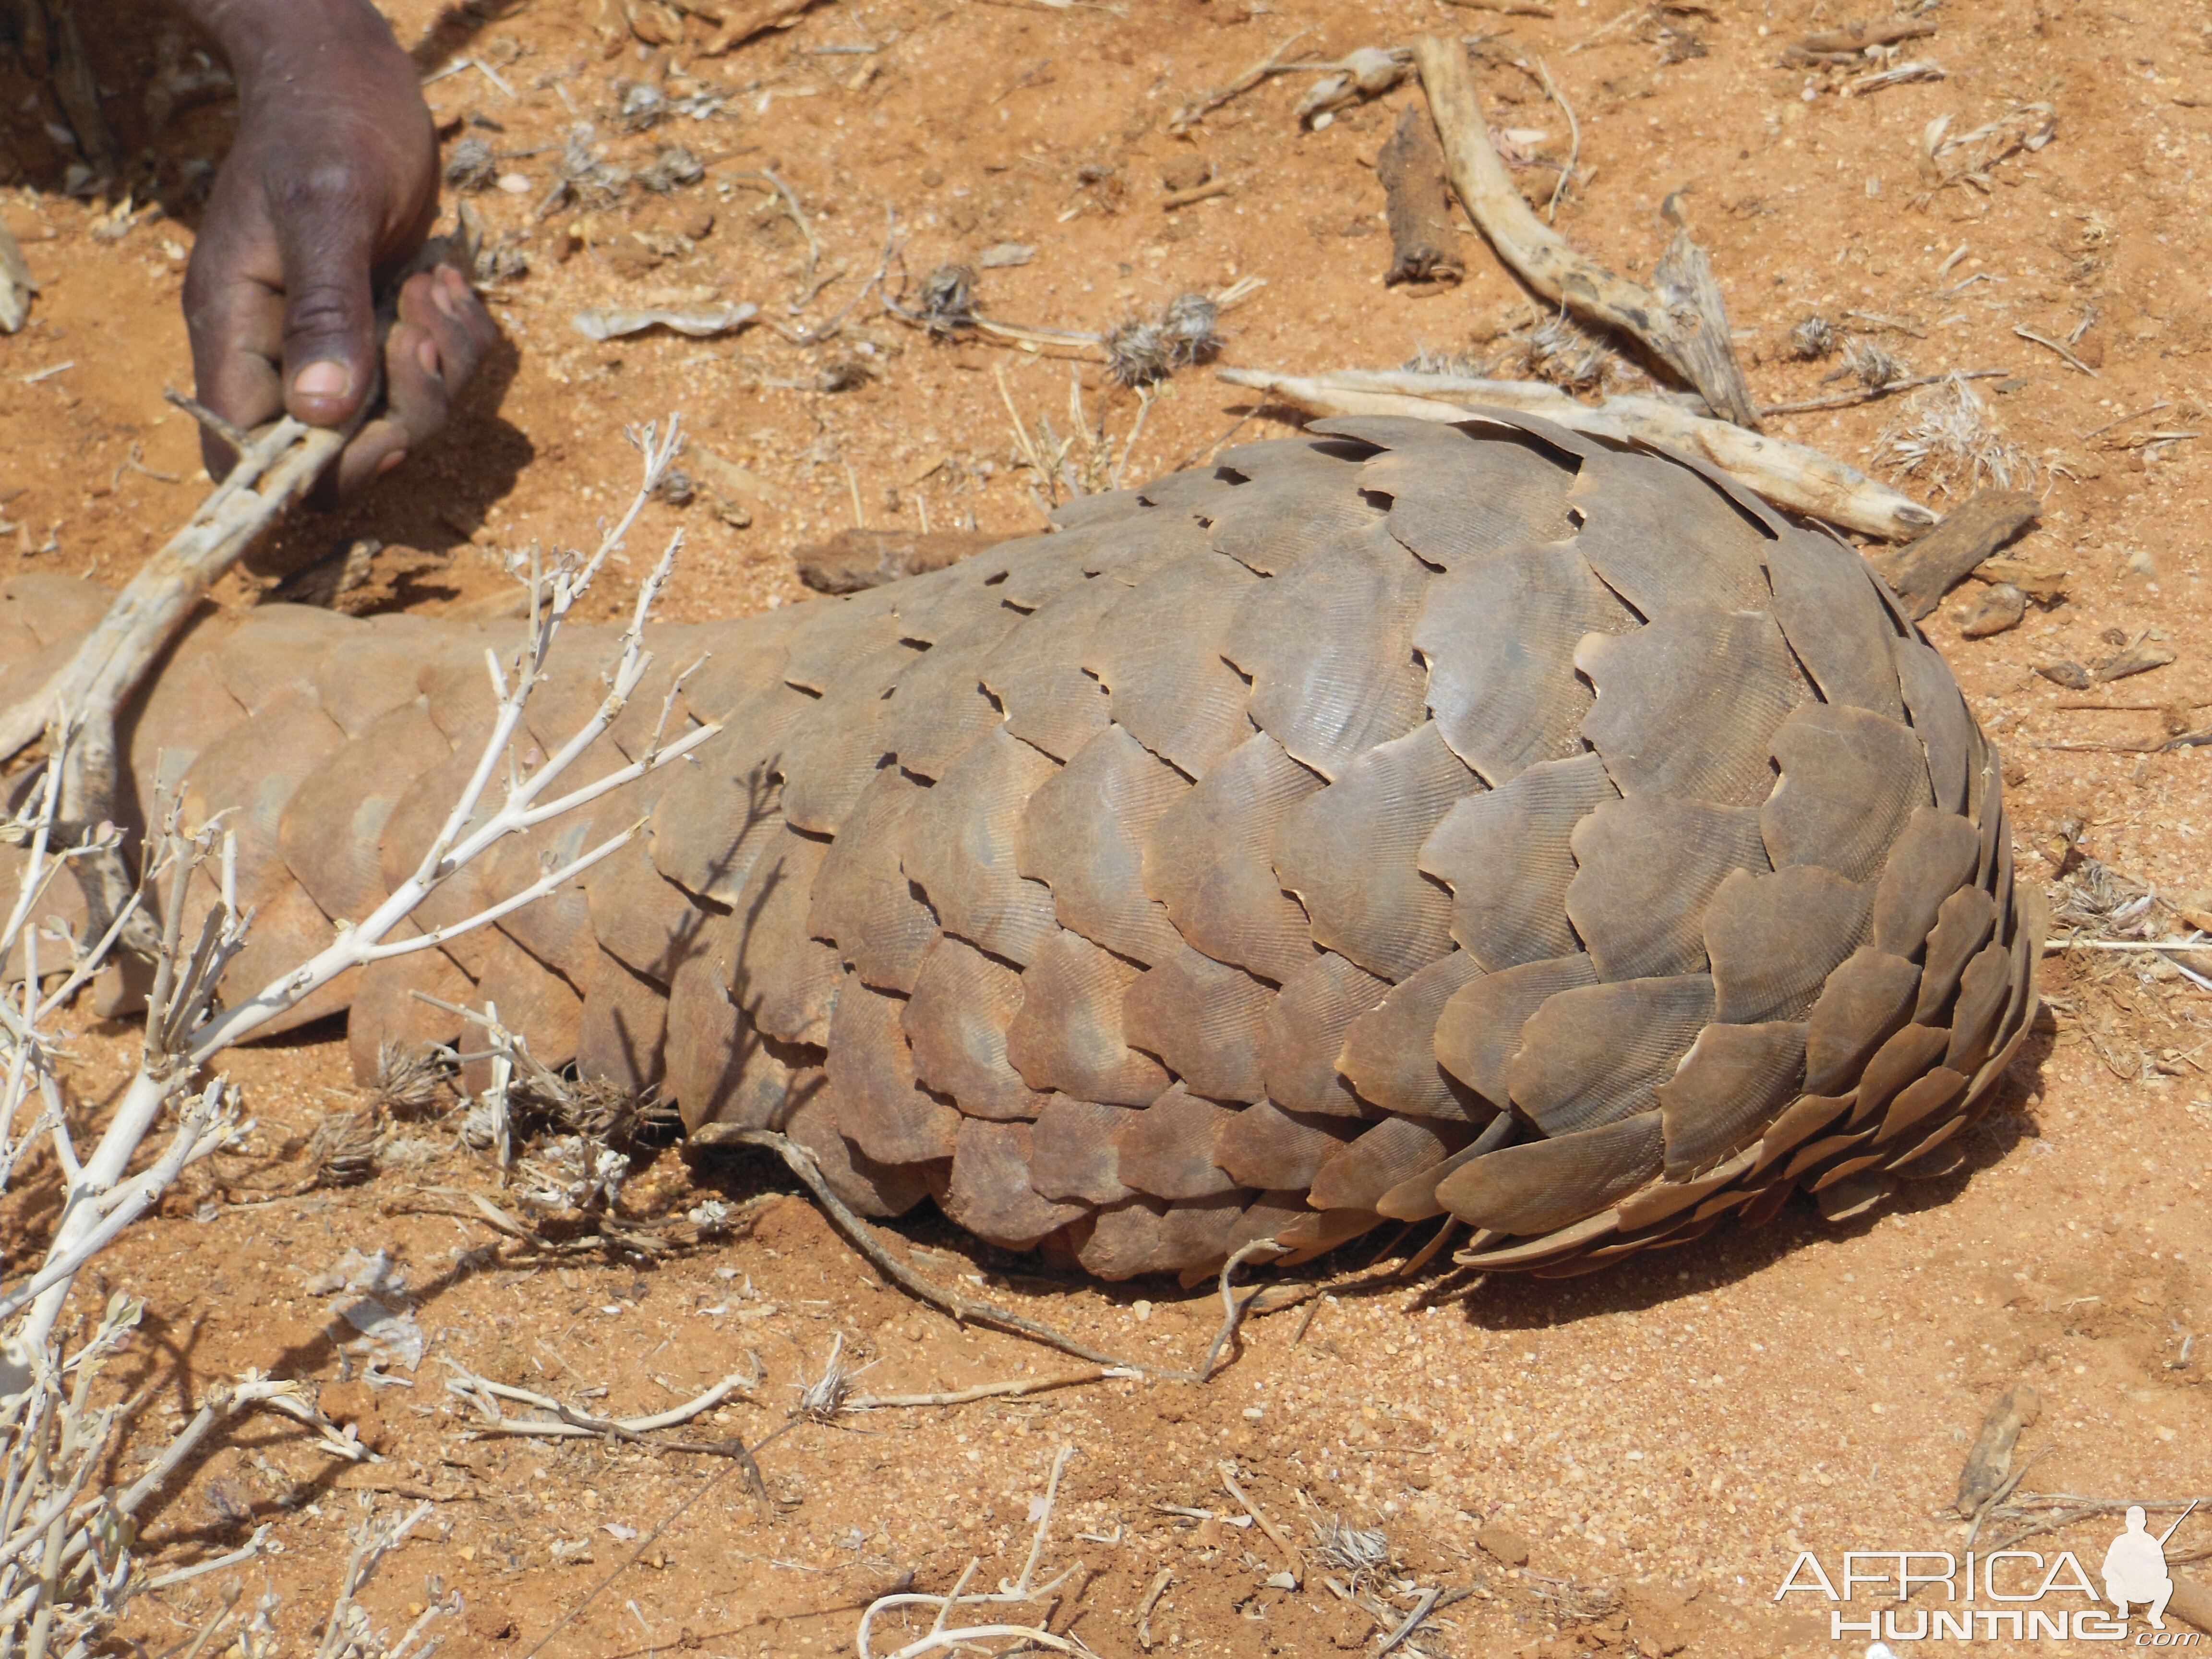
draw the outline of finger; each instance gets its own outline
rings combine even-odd
[[[438,313],[448,320],[449,329],[436,331],[450,388],[456,397],[500,337],[500,327],[465,275],[453,267],[441,265],[429,274],[436,283],[431,295]]]
[[[381,216],[340,167],[326,166],[307,174],[274,215],[284,279],[283,360],[286,407],[295,417],[318,426],[338,425],[353,415],[372,387],[375,368],[374,326],[370,282],[373,246]]]
[[[274,268],[273,252],[266,247],[267,226],[238,212],[239,204],[223,202],[220,188],[188,267],[182,301],[191,352],[196,398],[237,426],[250,428],[276,417],[283,409],[283,386],[277,366],[282,349],[283,306],[282,294],[257,273],[257,267]],[[202,430],[203,455],[211,477],[221,478],[235,461],[234,453],[220,437]]]
[[[370,420],[343,452],[334,471],[337,497],[341,501],[350,499],[405,461],[411,449],[407,430],[398,421],[387,416]]]
[[[394,325],[386,346],[386,415],[399,423],[413,445],[420,447],[443,428],[450,416],[453,384],[434,331],[422,325],[404,320]]]
[[[339,495],[349,498],[390,471],[445,424],[449,405],[434,342],[422,326],[402,319],[392,325],[384,348],[386,409],[349,444],[336,470]]]

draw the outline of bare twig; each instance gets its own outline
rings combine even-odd
[[[1939,374],[1910,376],[1826,397],[1761,406],[1761,416],[1820,411],[1854,406],[1899,392],[1939,384],[1951,380],[1972,380],[2005,378],[2012,373],[2008,368],[1947,371]]]
[[[1547,385],[1398,371],[1338,370],[1316,377],[1298,377],[1258,370],[1223,369],[1218,378],[1273,394],[1302,409],[1324,415],[1384,414],[1445,422],[1468,419],[1486,406],[1538,416],[1569,428],[1616,440],[1636,438],[1668,444],[1708,460],[1776,506],[1889,541],[1910,541],[1933,527],[1938,516],[1921,504],[1817,450],[1688,413],[1663,398],[1620,393],[1592,408]]]
[[[1170,120],[1169,131],[1179,134],[1198,123],[1206,114],[1255,87],[1265,80],[1291,67],[1283,61],[1291,47],[1314,31],[1307,27],[1289,36],[1267,58],[1252,65],[1224,87],[1207,93],[1183,105]]]
[[[811,1149],[777,1131],[748,1128],[730,1136],[734,1142],[760,1146],[775,1152],[808,1188],[835,1224],[881,1273],[910,1294],[939,1309],[959,1322],[989,1326],[1107,1367],[1175,1381],[1200,1382],[1207,1379],[1200,1372],[1140,1364],[1099,1351],[1045,1324],[995,1305],[966,1297],[931,1283],[896,1258],[836,1194],[823,1176]]]
[[[945,1407],[969,1403],[984,1399],[1024,1396],[1096,1382],[1140,1376],[1142,1373],[1124,1366],[1101,1366],[1088,1370],[1051,1376],[1020,1378],[975,1385],[964,1389],[914,1395],[855,1395],[846,1400],[845,1409],[854,1412],[879,1409]]]
[[[1092,1650],[1077,1637],[1051,1634],[1042,1619],[1034,1626],[991,1624],[946,1629],[947,1620],[956,1609],[966,1606],[1006,1606],[1047,1600],[1085,1565],[1080,1559],[1042,1585],[1035,1583],[1065,1468],[1076,1453],[1073,1444],[1064,1444],[1054,1458],[1029,1553],[1018,1578],[1010,1583],[1002,1581],[999,1592],[968,1594],[965,1588],[980,1564],[972,1558],[948,1595],[901,1591],[876,1598],[864,1611],[854,1642],[860,1659],[878,1659],[870,1642],[874,1620],[880,1615],[902,1607],[935,1606],[938,1614],[927,1635],[899,1648],[884,1659],[918,1659],[927,1653],[952,1650],[992,1637],[1017,1637],[1027,1645],[1079,1656],[1091,1656]]]
[[[2015,325],[2013,331],[2016,336],[2048,349],[2076,370],[2094,379],[2100,378],[2099,371],[2079,357],[2067,344],[2030,329],[2023,325]]]
[[[1758,416],[1734,355],[1723,315],[1717,330],[1708,316],[1684,326],[1659,294],[1577,252],[1538,217],[1519,191],[1491,143],[1467,55],[1455,45],[1426,33],[1414,41],[1414,55],[1455,187],[1475,223],[1505,262],[1539,295],[1582,316],[1634,337],[1704,396],[1711,407],[1738,425],[1756,430]]]
[[[1558,208],[1578,168],[1581,138],[1578,120],[1571,105],[1558,88],[1543,59],[1539,57],[1536,65],[1546,91],[1560,110],[1570,128],[1571,140],[1570,153],[1565,165],[1558,176],[1547,210],[1547,222],[1555,222]]]

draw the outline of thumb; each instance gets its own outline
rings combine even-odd
[[[328,187],[299,191],[275,214],[284,284],[283,373],[286,408],[295,417],[319,427],[341,424],[356,412],[374,387],[376,356],[370,274],[378,215],[372,205],[340,179]]]

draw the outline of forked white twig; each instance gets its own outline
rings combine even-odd
[[[1030,1646],[1040,1646],[1082,1659],[1096,1659],[1092,1650],[1076,1636],[1049,1633],[1042,1620],[1036,1625],[989,1624],[947,1628],[947,1621],[957,1607],[1014,1605],[1046,1600],[1085,1565],[1080,1559],[1042,1585],[1034,1582],[1042,1559],[1063,1471],[1076,1452],[1073,1444],[1064,1444],[1054,1457],[1030,1550],[1019,1577],[1010,1583],[1001,1579],[998,1593],[967,1594],[966,1588],[981,1563],[972,1558],[949,1594],[902,1592],[879,1597],[865,1609],[855,1640],[859,1659],[919,1659],[921,1655],[948,1650],[990,1638],[1012,1637]],[[934,1606],[937,1616],[927,1635],[886,1655],[878,1656],[870,1644],[872,1624],[879,1614],[908,1606]]]

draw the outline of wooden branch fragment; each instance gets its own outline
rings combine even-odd
[[[2100,378],[2098,370],[2084,361],[2066,344],[2028,328],[2023,325],[2016,325],[2013,331],[2018,337],[2045,347],[2054,353],[2073,368],[2093,379]]]
[[[1231,384],[1256,388],[1317,415],[1387,414],[1447,422],[1478,416],[1484,406],[1537,416],[1573,430],[1616,441],[1637,440],[1670,446],[1711,463],[1777,507],[1890,542],[1911,542],[1939,522],[1930,509],[1818,450],[1688,412],[1661,396],[1618,395],[1589,407],[1549,385],[1399,371],[1338,370],[1318,377],[1297,377],[1256,370],[1224,369],[1218,377]]]
[[[1052,1376],[1028,1377],[975,1385],[963,1389],[922,1394],[854,1396],[846,1402],[846,1409],[854,1412],[876,1409],[945,1407],[969,1403],[988,1398],[1018,1397],[1123,1376],[1133,1376],[1140,1374],[1110,1366],[1099,1366],[1083,1371]]]
[[[720,1143],[756,1146],[775,1152],[808,1188],[837,1228],[889,1281],[960,1322],[983,1325],[1041,1343],[1103,1367],[1179,1382],[1202,1382],[1208,1379],[1197,1371],[1146,1365],[1097,1350],[1042,1322],[935,1285],[896,1258],[830,1188],[810,1148],[782,1133],[767,1129],[739,1128],[727,1133]]]
[[[2039,518],[2040,504],[2034,495],[2023,491],[1979,490],[1947,514],[1940,526],[1905,550],[1871,560],[1916,621],[1925,617],[1937,607],[1943,596]]]
[[[1232,194],[1236,186],[1228,179],[1214,179],[1188,188],[1165,192],[1160,204],[1164,211],[1172,211],[1205,200]]]
[[[910,532],[848,529],[823,542],[799,550],[795,556],[799,576],[808,587],[824,593],[844,594],[877,586],[893,580],[940,569],[1000,544],[1006,538],[995,534],[950,532],[922,533]]]
[[[1168,129],[1170,133],[1181,133],[1199,122],[1206,114],[1255,87],[1286,67],[1283,61],[1291,47],[1313,31],[1310,27],[1300,29],[1284,40],[1269,56],[1249,67],[1224,87],[1210,91],[1182,106],[1171,118]]]
[[[1433,125],[1418,110],[1408,106],[1376,160],[1376,173],[1386,192],[1386,215],[1392,240],[1392,263],[1384,278],[1387,285],[1403,282],[1459,281],[1464,275],[1464,262],[1457,250],[1456,235],[1450,221],[1443,160],[1436,143]]]
[[[1668,306],[1691,383],[1698,387],[1715,412],[1741,426],[1758,430],[1759,412],[1734,349],[1726,308],[1707,252],[1691,238],[1686,227],[1680,228],[1652,273],[1657,291]]]
[[[1735,363],[1723,312],[1716,327],[1701,306],[1676,316],[1661,295],[1577,252],[1528,206],[1491,143],[1471,70],[1460,46],[1425,33],[1414,40],[1413,53],[1454,186],[1475,223],[1504,261],[1537,293],[1586,319],[1630,334],[1704,396],[1710,408],[1739,425],[1757,430],[1757,411],[1744,387],[1741,369],[1717,374],[1716,365]],[[1676,265],[1686,271],[1686,254]],[[1711,303],[1720,310],[1717,290]]]
[[[702,17],[717,25],[715,33],[701,49],[702,55],[711,57],[721,55],[769,29],[790,27],[811,5],[813,0],[754,0],[754,3],[723,7],[696,3],[679,3],[679,9]]]
[[[1889,20],[1870,23],[1853,23],[1837,29],[1810,33],[1791,49],[1791,53],[1822,54],[1861,52],[1867,47],[1893,45],[1904,40],[1932,37],[1937,33],[1936,24],[1927,20]]]
[[[1522,15],[1551,19],[1556,16],[1555,7],[1540,0],[1447,0],[1448,3],[1465,9],[1480,10],[1510,15]]]

